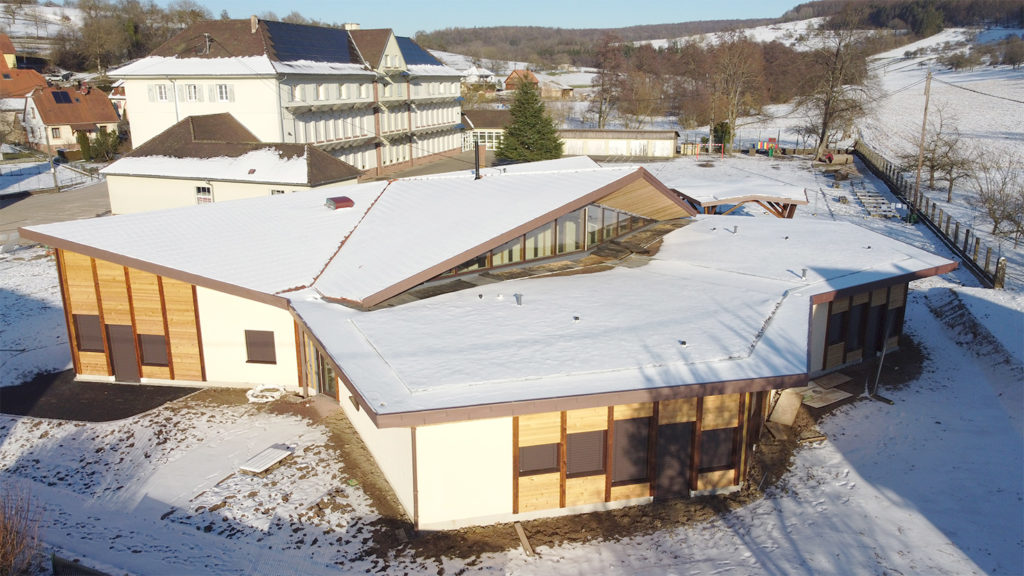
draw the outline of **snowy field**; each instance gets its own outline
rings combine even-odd
[[[387,569],[388,573],[599,574],[1019,574],[1024,568],[1024,438],[1021,425],[1024,304],[1020,292],[981,290],[967,272],[915,283],[909,298],[907,332],[928,358],[921,377],[899,390],[882,388],[895,406],[863,400],[840,409],[819,426],[829,439],[800,449],[791,470],[765,499],[706,523],[665,529],[652,535],[539,548],[536,558],[515,550],[473,558],[420,559],[401,548],[385,559],[369,555],[370,527],[377,513],[329,446],[324,426],[250,405],[199,402],[187,398],[134,418],[97,425],[0,415],[0,483],[27,488],[43,505],[42,524],[46,549],[113,573],[362,573]],[[68,351],[53,261],[38,247],[0,256],[0,383],[14,385],[35,371],[67,367]],[[797,217],[850,221],[948,257],[942,246],[921,227],[868,216],[846,184],[837,190],[805,161],[758,157],[717,160],[708,168],[688,157],[645,165],[663,181],[727,179],[737,172],[751,172],[806,190],[811,203],[798,209]],[[929,311],[929,304],[948,300],[954,293],[1001,344],[995,352],[954,332]],[[263,478],[235,474],[238,464],[273,442],[294,445],[297,454]],[[868,175],[852,185],[887,195],[883,185]],[[748,209],[740,217],[767,217],[758,208]]]
[[[4,15],[0,20],[0,31],[12,37],[29,37],[52,38],[60,32],[63,26],[80,26],[85,17],[80,9],[64,6],[48,6],[33,4],[0,4],[0,10]],[[7,16],[7,7],[13,8],[13,16]]]
[[[54,188],[55,179],[53,170],[48,162],[26,162],[22,163],[10,163],[0,164],[0,196]],[[100,177],[92,177],[64,165],[58,165],[56,169],[56,182],[64,189],[86,183],[98,181]]]

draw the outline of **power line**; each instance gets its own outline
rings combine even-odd
[[[1024,104],[1024,101],[988,93],[984,92],[941,80],[937,78],[934,78],[935,81],[943,84],[949,86],[963,90],[981,95],[1008,101],[1020,104]]]

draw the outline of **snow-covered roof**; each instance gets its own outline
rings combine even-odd
[[[952,264],[947,260],[850,224],[808,220],[730,219],[741,223],[735,233],[722,217],[698,217],[697,221],[665,237],[661,250],[649,264],[584,275],[505,281],[367,313],[330,305],[311,290],[290,295],[292,307],[331,353],[337,353],[345,374],[375,413],[400,419],[416,413],[607,393],[651,392],[663,387],[805,374],[808,369],[808,327],[811,296],[887,278],[929,271]]]
[[[415,64],[406,65],[409,73],[412,77],[460,77],[461,75],[458,71],[443,65]]]
[[[138,77],[183,76],[256,76],[275,75],[277,72],[272,61],[266,55],[216,58],[183,58],[159,56],[149,56],[108,72],[110,76],[119,78]]]
[[[145,264],[249,291],[272,295],[311,285],[328,297],[359,302],[440,266],[454,266],[476,255],[464,252],[484,252],[504,241],[497,238],[512,229],[553,219],[551,212],[576,202],[614,182],[646,173],[632,168],[594,168],[575,158],[541,164],[533,174],[525,164],[513,172],[475,180],[470,172],[461,172],[452,177],[365,183],[338,188],[330,186],[290,194],[172,210],[122,215],[109,218],[26,227],[26,235],[39,235],[40,240],[84,246]],[[326,198],[342,195],[353,198],[355,206],[334,211],[323,206]],[[223,169],[237,166],[224,158],[209,163]],[[553,170],[559,163],[587,169]],[[206,169],[204,162],[197,160],[197,169]],[[166,161],[150,158],[154,164]]]
[[[702,178],[685,177],[665,180],[666,185],[703,205],[708,206],[751,198],[759,198],[794,201],[800,203],[807,203],[807,194],[803,188],[788,182],[730,166],[726,165],[709,170]]]
[[[251,182],[265,182],[300,185],[308,185],[308,170],[305,156],[285,157],[276,149],[270,147],[252,151],[237,157],[199,158],[177,158],[162,156],[140,157],[124,157],[100,171],[106,175],[121,175],[167,177],[187,177],[191,179],[206,179],[222,181]]]
[[[24,96],[20,98],[0,98],[0,110],[11,111],[11,110],[20,111],[24,111],[26,99]]]

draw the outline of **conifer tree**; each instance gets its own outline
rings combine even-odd
[[[515,162],[527,162],[560,158],[563,153],[563,143],[559,138],[553,121],[546,113],[537,89],[532,83],[524,81],[517,87],[511,110],[511,122],[505,129],[505,134],[495,154],[498,159]]]

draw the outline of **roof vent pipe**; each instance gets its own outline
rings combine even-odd
[[[736,234],[738,233],[738,225],[734,225],[734,228],[733,233]]]
[[[517,306],[521,306],[522,304],[522,299],[523,295],[520,293],[513,294],[513,295],[516,301]]]
[[[801,278],[802,280],[806,280],[807,278],[807,268],[802,268]]]

